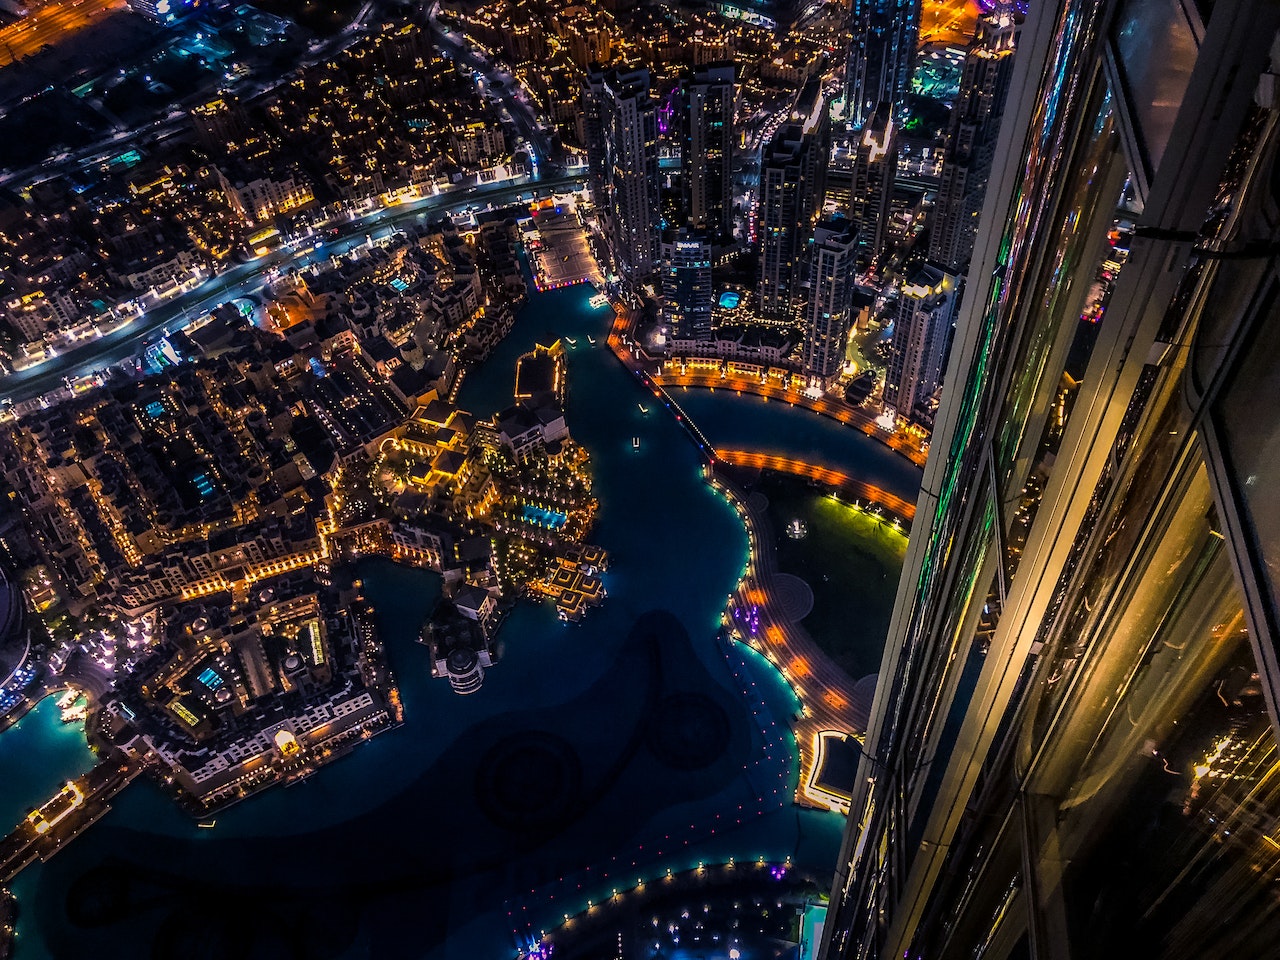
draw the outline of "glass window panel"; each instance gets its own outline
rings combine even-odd
[[[1252,536],[1252,552],[1260,566],[1264,590],[1269,594],[1273,615],[1280,609],[1280,443],[1280,420],[1272,416],[1257,416],[1259,404],[1269,405],[1272,410],[1280,397],[1280,315],[1270,297],[1271,309],[1255,323],[1256,333],[1242,351],[1241,360],[1233,372],[1215,411],[1219,434],[1235,485],[1243,520]]]
[[[1158,168],[1164,153],[1196,60],[1198,47],[1189,22],[1177,0],[1124,0],[1113,34],[1113,40],[1132,116],[1152,175]]]

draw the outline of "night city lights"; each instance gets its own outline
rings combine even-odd
[[[227,958],[494,960],[993,960],[1271,958],[1280,935],[1279,590],[1280,407],[1280,6],[1263,0],[1159,4],[1134,0],[0,0],[0,960]]]

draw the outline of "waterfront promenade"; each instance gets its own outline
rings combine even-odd
[[[720,461],[734,467],[774,471],[802,477],[813,480],[833,489],[843,491],[857,500],[880,508],[887,512],[891,523],[896,518],[908,524],[915,518],[915,504],[882,488],[851,476],[847,473],[799,459],[763,452],[719,448],[715,452]]]
[[[722,376],[701,372],[691,371],[686,373],[650,372],[651,381],[668,389],[676,387],[732,391],[736,393],[759,396],[767,400],[782,402],[806,409],[856,428],[899,453],[920,467],[927,461],[927,451],[918,436],[899,430],[894,431],[886,430],[869,410],[826,395],[814,397],[771,382],[762,382],[756,378],[741,376]]]
[[[743,522],[749,539],[749,563],[726,607],[723,622],[730,636],[762,653],[782,675],[802,704],[802,713],[791,721],[800,768],[794,799],[797,805],[847,811],[841,799],[816,785],[824,736],[863,738],[875,691],[875,677],[850,678],[818,645],[801,623],[813,598],[797,596],[804,584],[779,572],[773,535],[763,509],[722,474],[724,466],[774,471],[811,479],[854,498],[856,507],[885,518],[891,525],[910,524],[916,511],[912,501],[832,467],[773,451],[717,448],[673,395],[673,389],[703,388],[757,396],[807,410],[854,427],[921,467],[928,456],[917,435],[884,429],[868,411],[827,396],[815,397],[757,378],[700,372],[665,372],[635,347],[631,338],[632,318],[622,306],[615,305],[616,317],[607,342],[616,358],[667,406],[708,463],[708,482],[734,506]]]
[[[672,388],[703,388],[711,391],[726,390],[791,404],[854,427],[922,467],[927,459],[927,444],[921,436],[900,430],[887,430],[869,410],[828,395],[816,397],[794,390],[790,386],[741,375],[718,374],[701,370],[666,370],[662,363],[646,356],[633,339],[634,316],[621,303],[614,303],[615,319],[607,339],[608,346],[622,364],[648,384],[668,391]]]
[[[791,720],[800,766],[794,801],[800,805],[843,810],[843,806],[815,786],[821,735],[835,734],[862,740],[870,713],[875,686],[873,677],[855,681],[833,662],[799,622],[807,611],[792,585],[796,582],[779,573],[773,534],[763,509],[725,477],[711,474],[708,482],[731,502],[742,519],[748,535],[750,559],[746,570],[726,608],[725,624],[730,636],[763,654],[783,676],[802,704],[802,713]]]

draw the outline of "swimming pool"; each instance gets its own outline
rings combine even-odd
[[[522,516],[524,520],[535,523],[543,527],[553,530],[559,529],[566,522],[567,518],[565,514],[530,505],[523,507]]]

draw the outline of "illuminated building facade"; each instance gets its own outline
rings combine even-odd
[[[1011,8],[978,17],[978,32],[965,56],[958,99],[953,107],[937,198],[932,216],[928,251],[930,259],[955,270],[966,265],[971,254],[1010,79],[1019,17]]]
[[[931,401],[940,384],[946,347],[950,339],[958,298],[957,277],[933,264],[915,264],[900,285],[891,347],[883,393],[884,405],[906,419],[928,422],[932,420]]]
[[[712,337],[712,319],[713,297],[711,255],[711,245],[706,238],[682,229],[665,231],[661,246],[662,321],[670,326],[671,337],[683,340],[710,341]]]
[[[857,231],[848,220],[821,221],[815,228],[808,253],[808,294],[804,313],[806,334],[803,352],[803,366],[806,374],[825,383],[838,375],[844,360],[846,343],[852,320],[852,300],[854,269],[857,252]]]
[[[800,109],[793,113],[791,122],[781,126],[764,149],[761,160],[758,217],[760,256],[758,292],[760,314],[766,318],[784,320],[794,319],[804,277],[804,247],[823,201],[830,143],[825,102],[815,82],[802,94]]]
[[[1280,207],[1275,46],[1280,9],[1263,1],[1211,6],[1060,0],[1032,5],[1022,34],[942,398],[861,760],[820,956],[834,958],[1022,958],[1270,956],[1280,934],[1274,894],[1280,875],[1280,770],[1275,719],[1280,688],[1277,481],[1280,420],[1272,399],[1280,380]],[[1119,271],[1099,272],[1125,233],[1133,238]],[[1099,317],[1087,311],[1102,284],[1107,306]]]
[[[604,223],[606,240],[616,273],[632,288],[652,275],[657,265],[659,237],[659,198],[657,105],[650,93],[650,74],[646,68],[619,70],[591,71],[587,79],[587,95],[590,100],[588,149],[596,151],[589,166],[598,179],[596,202]]]
[[[237,100],[219,97],[191,108],[190,114],[197,141],[207,150],[233,152],[251,137],[252,124],[242,105]]]
[[[858,225],[863,245],[863,260],[868,261],[880,257],[885,249],[896,170],[898,149],[896,130],[889,103],[883,101],[877,110],[869,116],[855,138],[850,197],[850,217]]]
[[[855,127],[861,128],[883,102],[890,104],[895,119],[901,119],[915,61],[920,14],[921,0],[851,0],[849,16],[850,45],[845,81],[846,117]]]
[[[682,169],[688,219],[692,226],[707,233],[716,244],[731,241],[733,230],[733,200],[731,170],[736,67],[732,62],[698,67],[684,85],[686,124],[682,141]]]
[[[131,10],[155,22],[163,24],[171,23],[184,13],[193,5],[192,0],[128,0],[128,5]]]

